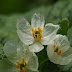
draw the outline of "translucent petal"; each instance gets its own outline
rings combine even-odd
[[[9,60],[10,61],[15,64],[16,64],[17,60],[20,60],[21,62],[22,49],[22,48],[18,42],[16,41],[11,40],[11,41],[6,42],[3,49],[5,54]]]
[[[16,23],[17,27],[17,30],[20,30],[21,32],[28,33],[31,27],[31,26],[26,19],[22,18],[19,18],[17,21],[17,25]]]
[[[55,54],[53,47],[53,42],[51,45],[50,43],[47,47],[47,53],[48,57],[50,60],[52,62],[56,64],[59,64],[62,60],[62,58],[59,54],[58,56],[56,52]]]
[[[44,17],[39,14],[37,14],[35,13],[32,18],[31,23],[32,27],[35,25],[37,25],[42,28],[44,27],[44,23],[45,23]],[[36,28],[36,27],[37,26],[33,27]]]
[[[56,32],[54,32],[49,35],[42,38],[41,37],[40,43],[41,41],[42,45],[47,45],[52,42],[55,38],[56,36]]]
[[[72,54],[68,56],[64,57],[60,56],[62,55],[56,55],[58,54],[54,52],[54,47],[53,49],[54,42],[52,42],[52,43],[48,45],[47,50],[47,54],[51,62],[56,63],[54,64],[66,65],[70,63],[72,59]]]
[[[22,60],[22,58],[23,56],[27,64],[27,66],[26,66],[28,69],[36,71],[38,68],[38,59],[36,55],[34,55],[36,54],[30,51],[29,50],[28,46],[24,45],[20,42],[19,43],[16,41],[11,40],[13,41],[8,41],[5,45],[3,49],[4,49],[5,54],[9,60],[10,61],[15,64],[16,64],[19,59],[20,63]]]
[[[54,31],[56,33],[59,28],[60,28],[59,25],[54,25],[51,23],[49,23],[45,25],[43,33],[43,37],[47,36],[53,33]]]
[[[34,71],[38,70],[38,59],[36,55],[35,54],[34,52],[32,55],[32,51],[31,53],[29,53],[28,57],[30,58],[26,60],[28,60],[26,68],[31,70]],[[26,54],[26,56],[27,56],[27,55]]]
[[[0,61],[0,72],[18,72],[15,66],[17,66],[13,64],[7,59],[3,59],[1,60]]]
[[[62,35],[56,35],[56,37],[54,41],[54,44],[60,46],[60,48],[58,49],[62,50],[62,53],[66,52],[69,48],[70,46],[68,39],[64,34],[64,36]]]
[[[62,62],[61,60],[60,65],[65,65],[69,64],[72,60],[72,54],[66,57],[62,58]]]
[[[34,52],[38,52],[42,50],[44,48],[40,42],[37,42],[33,43],[33,44],[29,46],[30,51]]]
[[[33,39],[32,35],[28,34],[26,34],[22,32],[19,30],[17,30],[18,35],[20,39],[24,44],[28,45],[33,43],[34,41],[34,37]]]
[[[38,70],[34,71],[29,69],[26,69],[26,72],[40,72]]]

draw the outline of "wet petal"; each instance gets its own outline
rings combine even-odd
[[[18,35],[20,39],[24,44],[28,45],[33,43],[34,41],[34,37],[33,39],[32,35],[26,34],[22,32],[19,30],[17,30]]]
[[[13,64],[7,59],[3,59],[1,60],[0,61],[0,71],[3,72],[18,72],[15,66],[17,66]]]
[[[5,54],[9,60],[10,61],[15,64],[16,64],[17,60],[20,60],[21,61],[22,50],[22,46],[20,46],[20,44],[16,41],[11,40],[11,41],[6,42],[3,49]]]
[[[33,44],[29,46],[30,51],[34,52],[38,52],[42,50],[44,48],[40,42],[37,42],[33,43]]]
[[[59,28],[60,28],[59,25],[55,25],[51,23],[49,23],[45,25],[43,33],[43,37],[47,36],[53,33],[56,33]]]
[[[50,44],[47,46],[47,54],[50,61],[56,64],[59,64],[62,60],[62,59],[61,55],[57,55],[57,53],[55,53],[53,47],[54,43]]]
[[[35,54],[34,52],[33,55],[31,51],[28,56],[29,56],[29,57],[26,68],[31,70],[34,71],[38,70],[38,59],[36,55]]]
[[[55,38],[56,36],[56,32],[53,32],[53,33],[49,35],[42,38],[41,37],[40,43],[41,41],[42,45],[47,45],[51,43]]]
[[[54,47],[53,49],[54,42],[53,42],[47,46],[47,54],[49,58],[50,61],[56,64],[65,65],[69,64],[71,62],[72,58],[72,54],[69,55],[64,57],[60,55],[57,55],[56,51],[55,53],[54,51]]]
[[[64,36],[62,35],[56,35],[56,37],[54,41],[54,44],[60,46],[60,51],[61,49],[63,54],[65,52],[69,49],[70,45],[68,39],[64,34]]]
[[[16,23],[17,27],[17,30],[21,30],[20,31],[27,34],[29,31],[31,27],[31,26],[25,18],[19,18],[17,21],[17,25]]]
[[[44,23],[45,23],[44,17],[39,14],[37,14],[35,13],[32,18],[31,22],[32,28],[34,25],[37,25],[42,28],[44,27]],[[35,26],[35,27],[36,27],[37,26]]]
[[[38,70],[34,71],[30,70],[31,69],[26,69],[26,72],[40,72]]]

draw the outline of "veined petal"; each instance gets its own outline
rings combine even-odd
[[[60,55],[56,55],[58,54],[54,52],[53,44],[55,43],[52,43],[48,45],[47,48],[47,53],[48,57],[50,60],[52,62],[56,64],[60,64],[61,61],[62,63],[62,57]]]
[[[36,54],[30,51],[29,50],[28,46],[22,44],[22,43],[23,42],[19,43],[16,41],[11,40],[13,41],[8,41],[5,45],[3,49],[4,49],[4,52],[7,57],[9,60],[10,61],[14,64],[15,64],[16,64],[19,59],[19,62],[23,61],[22,60],[22,58],[23,56],[27,65],[26,68],[31,70],[36,71],[38,68],[38,59],[36,55],[34,55]],[[17,65],[15,65],[15,66],[16,66]]]
[[[60,65],[65,65],[69,64],[72,60],[72,54],[68,55],[70,56],[63,57],[61,63],[60,61]]]
[[[28,58],[29,57],[26,68],[33,71],[37,71],[38,69],[38,59],[35,53],[29,52]],[[27,56],[27,55],[26,54],[26,56]]]
[[[49,23],[45,25],[43,33],[43,37],[47,36],[53,33],[54,31],[56,33],[59,28],[60,28],[59,25],[54,25],[51,23]]]
[[[56,36],[56,32],[54,32],[49,35],[42,38],[41,37],[40,43],[41,41],[42,45],[47,45],[51,43],[55,38]]]
[[[33,43],[33,44],[29,46],[30,51],[34,52],[38,52],[42,50],[44,48],[40,42],[37,42]]]
[[[26,34],[22,32],[19,30],[17,30],[18,35],[20,39],[24,44],[28,45],[33,43],[34,41],[34,37],[33,39],[32,35],[28,34]]]
[[[40,72],[38,70],[34,71],[30,70],[31,69],[26,69],[26,72]]]
[[[69,48],[70,46],[68,39],[64,34],[64,36],[62,35],[56,35],[56,37],[54,41],[54,44],[59,46],[60,48],[58,49],[62,50],[62,53],[66,52]]]
[[[55,53],[54,50],[54,46],[53,48],[54,42],[54,40],[52,43],[47,46],[47,54],[51,62],[56,63],[54,64],[66,65],[70,63],[72,59],[72,54],[68,55],[69,56],[62,57],[61,55],[57,55],[56,51]]]
[[[16,41],[11,40],[11,41],[6,42],[3,49],[5,54],[9,60],[10,61],[15,64],[16,64],[17,60],[21,61],[22,49],[22,48],[18,42]]]
[[[16,68],[15,69],[15,65],[11,63],[8,59],[3,59],[1,60],[0,61],[0,72],[18,72]]]
[[[44,23],[45,23],[44,17],[39,14],[37,14],[35,13],[32,18],[31,23],[32,28],[34,25],[37,25],[42,28],[44,27]],[[36,27],[37,26],[33,27],[36,28]]]
[[[21,30],[20,31],[27,34],[29,31],[31,27],[31,26],[25,18],[19,18],[17,21],[17,25],[16,23],[17,27],[17,30]]]

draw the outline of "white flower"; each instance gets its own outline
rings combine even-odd
[[[70,46],[69,42],[66,36],[64,35],[65,36],[61,35],[56,35],[56,38],[48,45],[47,50],[48,58],[49,56],[50,61],[56,64],[65,65],[70,63],[72,59],[72,54],[68,55],[66,55],[69,48],[70,50],[69,46],[70,48]]]
[[[59,29],[59,25],[54,25],[51,23],[49,23],[44,26],[45,21],[43,16],[39,16],[41,15],[35,13],[32,18],[31,22],[31,26],[26,19],[22,18],[18,19],[17,26],[17,32],[20,39],[24,44],[29,45],[30,45],[29,50],[30,48],[30,51],[34,52],[38,52],[42,50],[44,48],[43,45],[47,45],[55,38],[57,30]]]
[[[28,46],[24,46],[26,45],[22,46],[22,44],[17,42],[18,41],[8,41],[5,45],[3,49],[5,54],[7,57],[7,58],[0,60],[0,72],[38,72],[38,59],[36,55],[34,54],[36,53],[33,53],[28,50]],[[26,48],[25,49],[25,47],[26,47]]]

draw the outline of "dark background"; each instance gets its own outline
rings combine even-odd
[[[47,6],[56,2],[58,0],[0,0],[0,14],[5,14],[18,13],[23,13],[28,11],[34,8],[41,6]]]

